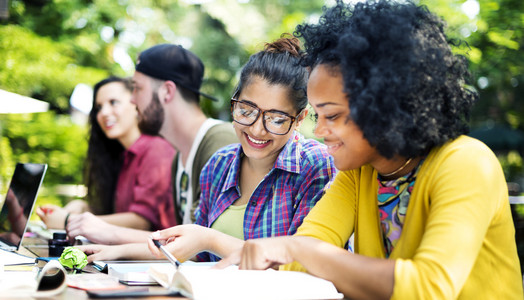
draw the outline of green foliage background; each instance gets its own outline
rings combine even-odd
[[[221,0],[207,1],[143,0],[10,0],[9,5],[9,18],[0,22],[0,88],[49,102],[51,111],[44,114],[0,116],[0,195],[16,161],[47,162],[50,166],[44,185],[50,187],[59,184],[81,184],[86,145],[87,127],[73,124],[69,116],[69,99],[74,88],[79,82],[90,85],[111,74],[125,76],[132,76],[132,68],[116,61],[115,51],[123,49],[132,63],[140,51],[159,43],[178,43],[190,49],[202,58],[206,67],[204,91],[219,98],[219,103],[203,100],[201,104],[208,115],[223,119],[229,119],[228,100],[236,83],[239,69],[251,54],[261,49],[264,42],[274,40],[285,32],[293,32],[296,25],[304,21],[316,21],[320,15],[323,4],[332,5],[334,1],[253,0],[249,1]],[[523,129],[524,111],[524,50],[524,0],[418,0],[447,21],[449,36],[466,41],[468,45],[454,49],[470,58],[473,87],[479,91],[481,98],[472,115],[472,127],[494,124],[503,124],[516,129]],[[513,151],[499,155],[509,181],[522,177],[522,153]],[[462,8],[469,3],[477,3],[480,9],[478,14],[468,17]],[[305,135],[312,136],[312,122],[303,125]]]

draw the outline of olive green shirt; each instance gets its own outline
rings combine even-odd
[[[224,122],[211,127],[204,136],[197,149],[193,162],[191,176],[191,186],[193,198],[191,212],[191,219],[193,223],[195,222],[194,212],[198,206],[201,192],[199,179],[201,171],[211,156],[219,149],[230,144],[238,143],[238,139],[231,123],[226,123]],[[178,158],[179,154],[177,153],[172,163],[172,182],[177,224],[182,224],[183,217],[183,213],[180,208],[179,204],[176,203],[178,186],[176,182],[176,178],[178,166]]]

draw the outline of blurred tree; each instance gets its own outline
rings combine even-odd
[[[86,136],[86,128],[72,123],[67,115],[57,115],[54,111],[44,113],[26,114],[0,114],[0,120],[4,126],[3,131],[3,138],[9,139],[11,148],[12,155],[18,161],[24,162],[45,163],[49,165],[45,180],[46,184],[51,185],[66,183],[81,183],[84,158],[87,149]],[[0,160],[4,157],[0,155]]]
[[[123,20],[126,16],[126,7],[119,3],[125,1],[75,0],[68,1],[58,0],[11,0],[10,5],[10,17],[7,24],[16,25],[30,30],[39,36],[48,37],[54,41],[67,43],[70,48],[70,53],[74,53],[74,60],[77,65],[88,66],[108,71],[112,73],[122,73],[122,71],[112,58],[113,43],[114,37],[118,37],[123,25]]]
[[[479,57],[473,61],[471,68],[476,78],[476,84],[480,91],[481,100],[476,107],[474,114],[474,122],[478,123],[488,119],[498,123],[507,124],[514,128],[524,129],[524,77],[524,28],[524,1],[518,0],[505,0],[495,1],[479,0],[480,10],[476,23],[477,30],[471,33],[468,41],[476,52],[480,53]]]
[[[80,65],[76,60],[75,51],[68,43],[54,41],[47,37],[41,37],[23,27],[10,25],[0,27],[0,51],[2,59],[0,63],[0,88],[50,102],[51,109],[64,113],[69,111],[69,98],[76,84],[80,82],[94,83],[108,74],[106,70],[93,67]]]
[[[471,128],[481,130],[495,129],[498,125],[524,131],[524,50],[524,0],[465,0],[460,1],[438,0],[420,0],[420,4],[425,4],[447,22],[449,37],[467,42],[453,49],[469,58],[469,68],[471,72],[471,84],[479,92],[480,98],[473,109],[471,117]],[[520,181],[522,186],[520,191],[524,190],[523,168],[522,159],[519,152],[509,150],[519,150],[523,145],[517,147],[509,148],[504,150],[493,148],[502,164],[508,181]]]
[[[463,47],[458,50],[469,58],[473,84],[480,94],[480,101],[476,104],[472,116],[472,126],[477,127],[486,122],[507,124],[514,128],[524,129],[524,95],[524,50],[524,0],[474,0],[460,1],[438,0],[419,0],[445,19],[448,25],[450,36],[466,41],[469,47]]]
[[[0,172],[0,195],[5,195],[7,192],[8,186],[7,188],[8,181],[11,177],[14,171],[14,166],[12,150],[10,146],[9,139],[0,135],[0,167],[1,165]],[[1,202],[5,199],[0,199]]]
[[[48,168],[42,190],[37,201],[37,205],[44,203],[52,203],[60,205],[71,199],[71,195],[61,195],[53,188],[60,184],[82,184],[82,178],[84,159],[87,148],[86,137],[86,128],[72,123],[68,115],[58,115],[53,111],[45,113],[25,114],[0,114],[1,133],[0,144],[0,195],[6,195],[8,181],[11,177],[16,162],[48,163]]]
[[[292,1],[288,0],[178,0],[10,0],[9,4],[10,18],[0,22],[0,88],[50,102],[54,115],[38,121],[41,126],[51,130],[37,133],[51,140],[64,120],[62,114],[69,112],[69,98],[75,85],[79,83],[92,84],[110,74],[125,76],[133,73],[135,59],[140,51],[159,43],[178,43],[200,55],[206,66],[205,81],[202,90],[218,97],[220,102],[202,101],[203,108],[210,116],[229,119],[228,100],[237,81],[238,71],[252,53],[261,49],[264,42],[272,41],[285,32],[293,32],[296,25],[304,21],[313,22],[320,17],[322,4],[332,5],[333,0]],[[524,0],[417,0],[444,18],[448,23],[450,36],[467,41],[469,47],[459,47],[455,51],[463,53],[470,59],[474,87],[482,94],[473,114],[472,125],[476,126],[488,120],[510,124],[514,128],[521,128],[524,115],[524,101],[520,100],[524,87],[524,56],[523,47]],[[18,161],[23,153],[43,152],[45,160],[51,160],[50,150],[28,142],[38,129],[28,125],[17,139],[7,134],[0,142],[1,172],[8,164],[3,161]],[[64,145],[54,145],[67,156],[61,159],[71,162],[69,169],[79,176],[53,178],[55,164],[50,169],[50,182],[80,183],[81,164],[72,160],[82,160],[83,153],[72,153],[70,148]],[[7,119],[1,118],[0,133],[8,133]],[[85,143],[85,135],[67,137],[79,144]],[[10,120],[10,126],[27,120]],[[8,154],[5,149],[13,148],[13,154]]]

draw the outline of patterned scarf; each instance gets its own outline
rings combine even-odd
[[[407,209],[412,191],[414,186],[417,173],[423,160],[422,160],[415,169],[405,176],[392,180],[381,180],[380,174],[377,179],[379,184],[378,191],[378,204],[386,256],[387,258],[391,254],[401,234]]]

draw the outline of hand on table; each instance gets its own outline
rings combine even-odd
[[[261,270],[271,268],[275,268],[281,265],[293,262],[293,258],[289,252],[287,245],[290,240],[290,237],[276,237],[272,238],[253,239],[245,241],[244,245],[241,249],[237,250],[217,263],[214,267],[220,269],[234,264],[238,264],[240,269],[250,269]]]
[[[114,246],[95,244],[88,245],[76,246],[87,255],[88,264],[94,261],[103,260],[117,260],[125,257],[125,250],[127,245],[112,245]]]
[[[199,225],[191,224],[179,225],[164,230],[158,231],[152,233],[152,238],[161,242],[169,252],[173,254],[178,260],[182,262],[189,259],[202,251],[209,250],[209,243],[212,233],[211,229]],[[150,239],[148,242],[148,246],[152,254],[161,259],[163,255]]]

